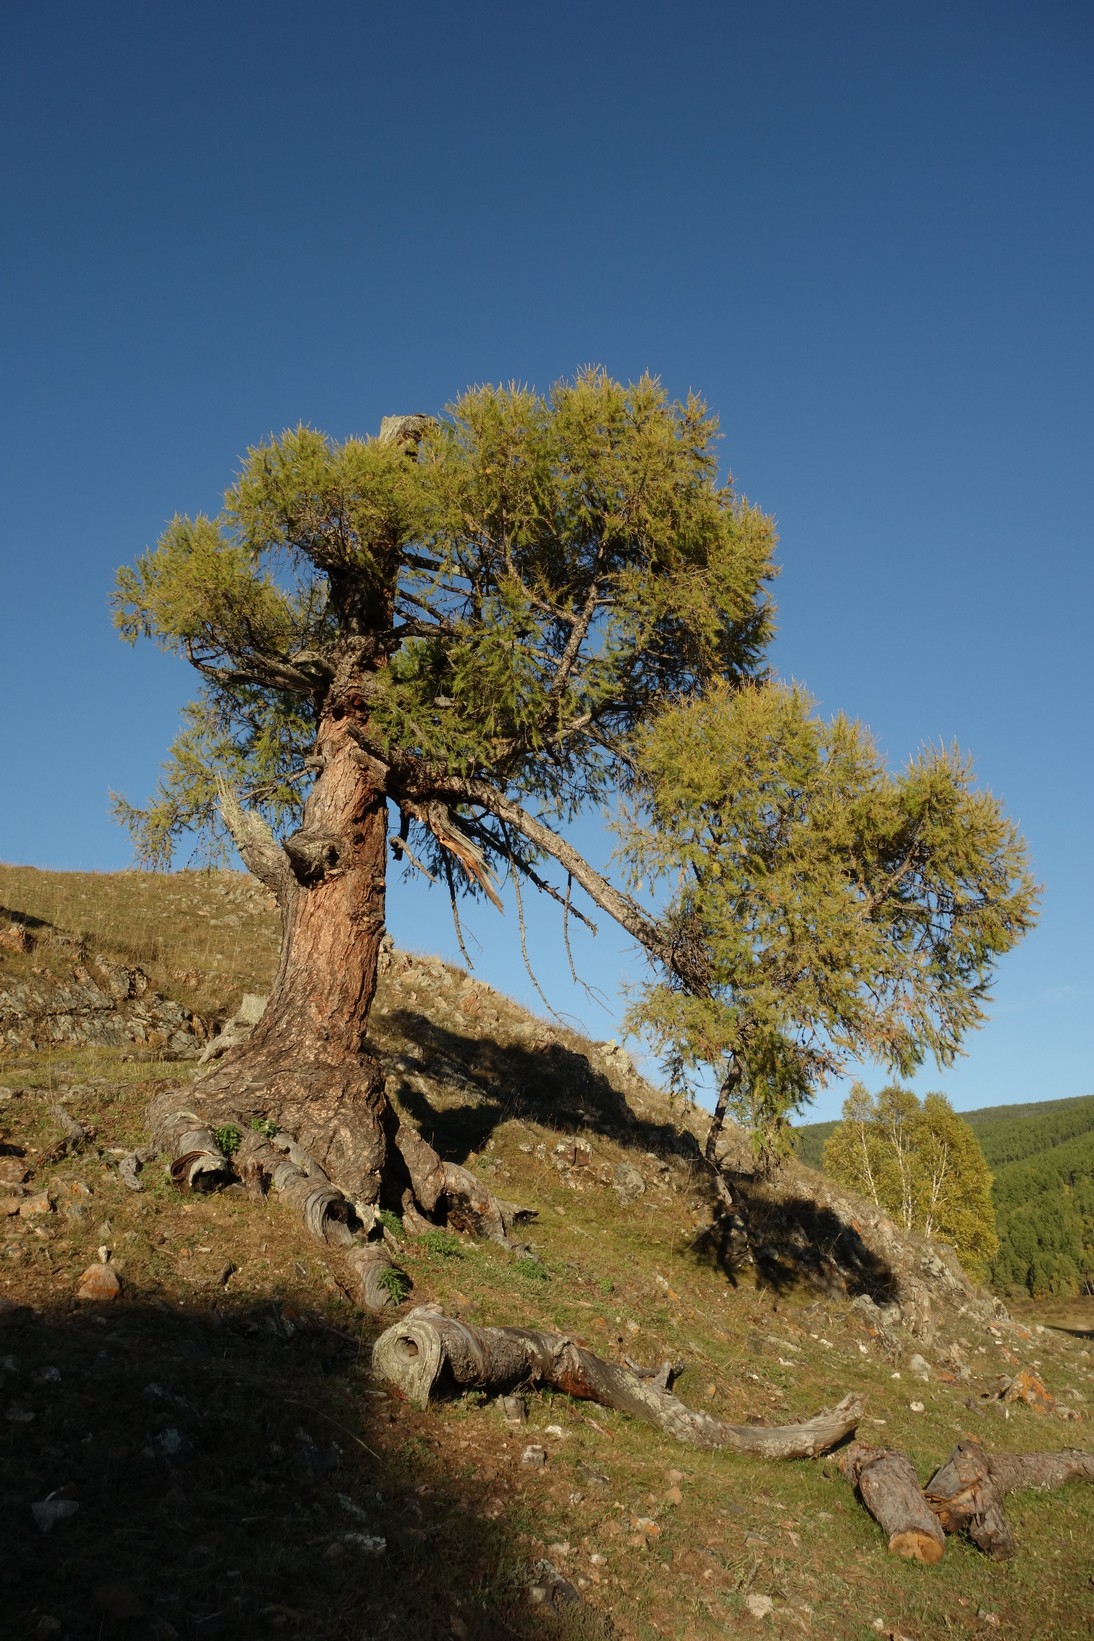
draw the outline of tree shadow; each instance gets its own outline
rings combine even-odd
[[[397,1062],[392,1088],[399,1103],[445,1160],[460,1164],[483,1147],[497,1126],[508,1117],[525,1117],[561,1133],[594,1132],[644,1150],[685,1155],[698,1161],[699,1149],[692,1135],[682,1134],[670,1123],[652,1122],[635,1114],[625,1098],[585,1054],[553,1038],[536,1047],[499,1043],[488,1037],[456,1032],[413,1010],[397,1009],[387,1015],[388,1028],[420,1050],[421,1060],[412,1067]],[[464,1102],[436,1106],[408,1079],[414,1070],[463,1090]]]
[[[897,1299],[898,1278],[888,1263],[867,1245],[857,1228],[830,1208],[775,1181],[764,1181],[744,1172],[725,1172],[736,1205],[732,1212],[719,1211],[693,1242],[693,1252],[704,1262],[719,1267],[734,1286],[746,1268],[754,1272],[759,1284],[780,1294],[804,1286],[821,1293],[852,1298],[865,1294],[880,1306]]]
[[[604,1636],[610,1631],[588,1606],[530,1608],[517,1540],[524,1522],[490,1518],[488,1483],[436,1452],[437,1413],[415,1414],[366,1378],[368,1340],[279,1301],[184,1311],[158,1299],[45,1313],[7,1303],[1,1314],[0,1401],[6,1415],[0,1458],[0,1532],[5,1564],[4,1626],[11,1635],[90,1641],[301,1635],[315,1641],[452,1640]]]

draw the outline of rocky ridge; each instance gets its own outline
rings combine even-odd
[[[0,985],[0,1042],[8,1052],[38,1052],[60,1048],[132,1048],[164,1060],[197,1058],[210,1032],[204,1020],[154,990],[144,970],[89,953],[83,941],[56,929],[43,928],[33,931],[16,921],[0,934],[0,946],[31,962],[25,979],[13,974],[3,976]]]

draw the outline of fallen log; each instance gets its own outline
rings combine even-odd
[[[861,1399],[848,1395],[837,1407],[803,1423],[778,1427],[734,1426],[689,1408],[662,1385],[667,1375],[655,1372],[651,1377],[603,1359],[563,1335],[511,1327],[476,1328],[443,1314],[437,1307],[423,1305],[381,1334],[373,1349],[375,1373],[402,1389],[409,1399],[424,1408],[436,1391],[478,1389],[501,1395],[522,1386],[541,1383],[579,1399],[594,1402],[651,1423],[678,1441],[709,1450],[724,1449],[765,1459],[797,1459],[824,1454],[855,1431],[864,1411]]]
[[[888,1548],[891,1553],[929,1565],[942,1560],[945,1544],[943,1527],[925,1499],[914,1468],[907,1455],[893,1450],[881,1450],[854,1441],[840,1460],[840,1471],[857,1489],[865,1507],[888,1535]]]
[[[1053,1490],[1074,1479],[1094,1480],[1094,1455],[1073,1449],[1055,1453],[989,1455],[977,1440],[967,1440],[960,1443],[927,1483],[923,1493],[947,1533],[965,1531],[976,1545],[995,1560],[1014,1556],[1017,1548],[1002,1504],[1005,1494],[1024,1489]]]
[[[927,1483],[923,1494],[947,1534],[965,1531],[977,1546],[994,1559],[1007,1559],[1015,1554],[1016,1547],[1003,1506],[1003,1491],[993,1478],[990,1458],[979,1443],[970,1440],[960,1443]]]

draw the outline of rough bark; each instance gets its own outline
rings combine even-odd
[[[279,855],[255,860],[256,842],[244,837],[244,857],[277,892],[283,922],[279,968],[262,1019],[246,1042],[228,1053],[195,1084],[189,1095],[214,1129],[240,1116],[275,1123],[351,1202],[365,1208],[378,1205],[388,1144],[385,1126],[387,1111],[381,1067],[366,1046],[365,1031],[375,992],[380,945],[384,934],[387,837],[387,800],[364,772],[342,721],[331,718],[321,725],[316,749],[323,766],[306,806],[302,826]]]
[[[926,1484],[925,1498],[947,1533],[965,1531],[976,1545],[996,1560],[1013,1556],[1017,1548],[1002,1504],[1006,1493],[1026,1489],[1054,1490],[1072,1479],[1094,1480],[1094,1455],[1073,1449],[1055,1453],[989,1455],[979,1443],[970,1439],[959,1444]]]
[[[994,1559],[1005,1559],[1014,1555],[1016,1547],[1003,1507],[1003,1490],[995,1481],[989,1456],[977,1441],[967,1441],[959,1444],[949,1458],[934,1474],[924,1489],[926,1500],[947,1533],[966,1531],[975,1544]]]
[[[155,1143],[172,1158],[171,1172],[179,1187],[213,1190],[238,1178],[259,1191],[269,1187],[300,1211],[313,1235],[345,1247],[375,1228],[381,1203],[510,1245],[513,1226],[535,1215],[494,1198],[469,1171],[444,1161],[414,1130],[402,1124],[386,1098],[382,1068],[366,1042],[384,932],[388,824],[386,792],[359,751],[348,719],[332,715],[322,722],[315,749],[320,772],[305,808],[302,827],[283,845],[227,791],[222,792],[222,812],[245,862],[276,896],[283,921],[279,967],[264,1013],[248,1039],[229,1050],[187,1090],[161,1084],[149,1112]],[[392,1290],[376,1284],[379,1273],[369,1257],[358,1272],[369,1308]]]
[[[856,1429],[863,1410],[861,1400],[848,1396],[834,1409],[801,1424],[772,1428],[730,1425],[689,1408],[663,1386],[670,1375],[663,1372],[646,1375],[600,1358],[563,1335],[519,1328],[477,1328],[446,1316],[433,1306],[419,1307],[386,1331],[374,1345],[373,1362],[376,1373],[398,1386],[421,1407],[443,1388],[478,1389],[501,1395],[520,1386],[541,1383],[581,1400],[593,1401],[650,1423],[679,1441],[704,1449],[724,1449],[769,1460],[814,1457],[837,1445]]]
[[[1094,1480],[1094,1454],[1072,1449],[1054,1453],[990,1455],[976,1440],[962,1441],[921,1490],[912,1463],[903,1453],[875,1449],[858,1442],[851,1444],[839,1463],[843,1475],[857,1487],[864,1505],[889,1535],[889,1551],[930,1564],[942,1557],[945,1533],[965,1532],[977,1546],[996,1560],[1014,1556],[1016,1545],[1002,1504],[1006,1493],[1029,1488],[1054,1489],[1073,1479]]]
[[[942,1525],[927,1504],[911,1461],[905,1454],[890,1450],[880,1450],[859,1442],[851,1443],[840,1462],[841,1473],[856,1487],[866,1508],[887,1534],[889,1552],[927,1564],[934,1564],[943,1557],[945,1541]]]

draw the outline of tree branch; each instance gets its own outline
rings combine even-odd
[[[688,1407],[663,1386],[673,1370],[647,1376],[603,1359],[563,1335],[518,1328],[474,1327],[446,1316],[435,1306],[420,1306],[378,1338],[373,1351],[374,1369],[381,1377],[400,1386],[411,1401],[425,1407],[442,1378],[462,1389],[478,1388],[498,1393],[538,1381],[579,1399],[596,1402],[652,1424],[679,1441],[706,1450],[724,1449],[765,1459],[797,1459],[822,1455],[855,1431],[864,1411],[861,1400],[849,1395],[837,1407],[803,1423],[781,1427],[733,1426]]]
[[[218,806],[222,818],[245,865],[275,896],[282,908],[295,886],[294,876],[287,858],[266,823],[256,811],[244,809],[237,795],[225,779],[217,778]]]

